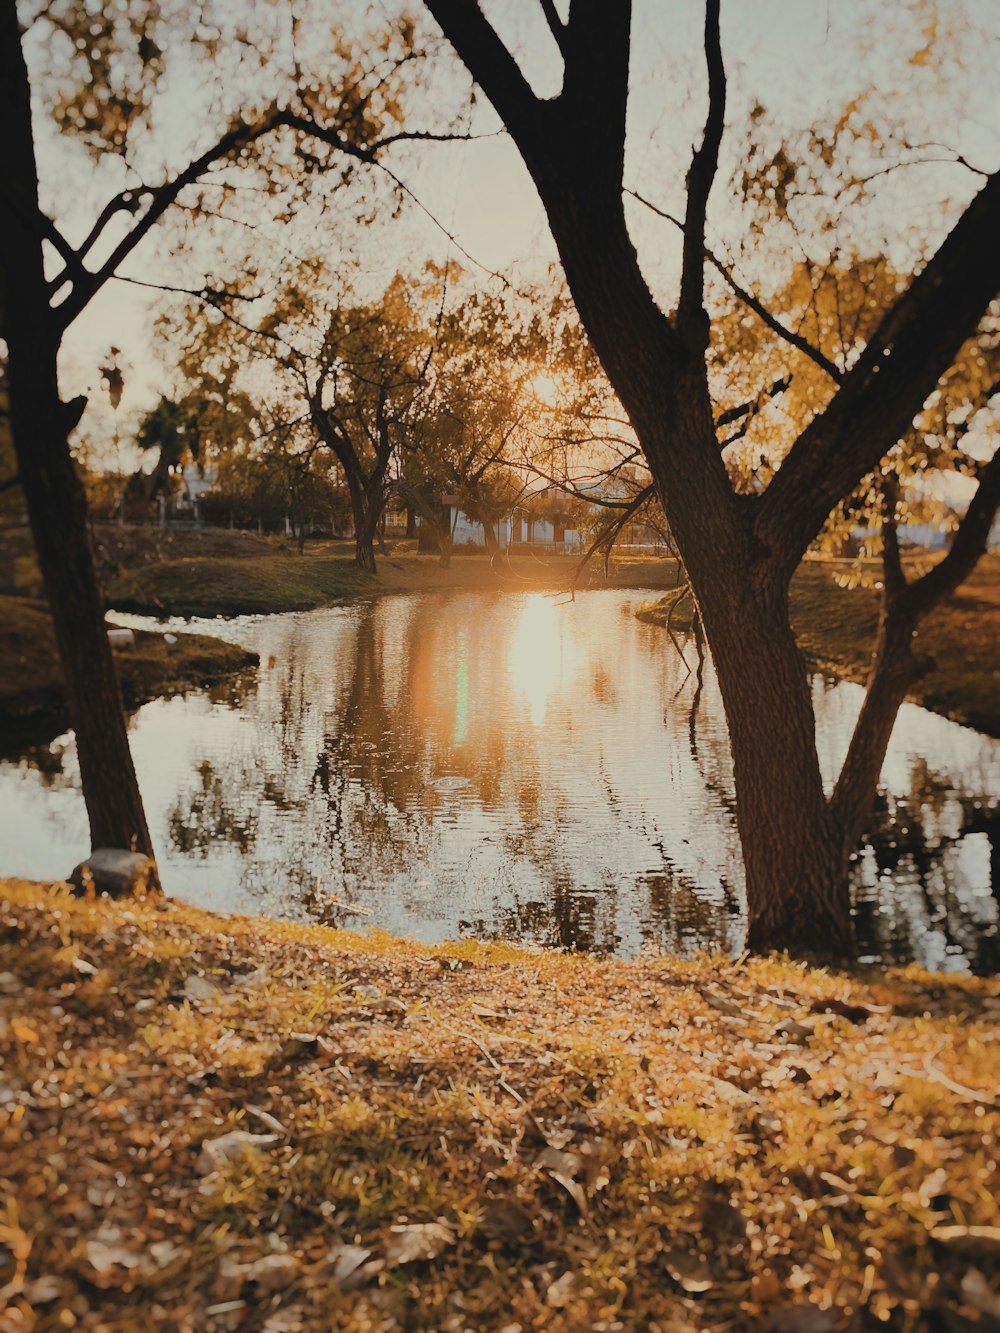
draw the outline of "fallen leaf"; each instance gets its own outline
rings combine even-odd
[[[270,1130],[279,1135],[288,1135],[288,1130],[278,1119],[262,1108],[248,1104],[246,1108],[248,1113],[256,1118]]]
[[[260,990],[266,986],[268,979],[268,973],[264,967],[260,967],[252,971],[241,974],[233,978],[232,984],[235,988],[252,991]]]
[[[25,1284],[21,1294],[31,1307],[50,1303],[58,1299],[63,1295],[64,1284],[62,1279],[54,1275],[43,1275]]]
[[[130,1269],[140,1267],[142,1256],[122,1242],[121,1233],[117,1228],[102,1227],[95,1238],[88,1241],[85,1246],[87,1260],[93,1269],[102,1276],[109,1274],[115,1266]]]
[[[548,1287],[546,1294],[546,1302],[552,1308],[561,1308],[569,1304],[579,1292],[581,1281],[580,1276],[571,1271],[566,1271]]]
[[[359,1246],[348,1244],[339,1244],[332,1247],[325,1258],[331,1276],[335,1282],[348,1289],[350,1280],[372,1256],[372,1251]]]
[[[285,1289],[295,1280],[299,1272],[299,1264],[296,1258],[290,1254],[273,1253],[265,1256],[245,1266],[244,1271],[245,1275],[256,1284],[261,1292],[277,1292]]]
[[[200,1172],[205,1173],[220,1169],[239,1156],[278,1141],[278,1134],[255,1134],[244,1131],[236,1130],[212,1140],[205,1140],[201,1146],[201,1152],[197,1160],[197,1168]]]
[[[775,1034],[796,1042],[806,1043],[813,1034],[815,1023],[801,1022],[792,1018],[787,1018],[777,1025],[774,1030]]]
[[[996,1292],[982,1272],[971,1267],[965,1274],[960,1284],[963,1299],[981,1313],[995,1319],[1000,1319],[1000,1295]]]
[[[583,1166],[583,1156],[576,1152],[560,1150],[549,1146],[540,1153],[535,1161],[535,1166],[543,1170],[559,1173],[566,1176],[573,1177],[578,1174]]]
[[[385,1261],[388,1266],[395,1266],[423,1260],[434,1259],[455,1242],[454,1232],[447,1224],[439,1222],[395,1225],[390,1228],[390,1239],[385,1250]]]
[[[740,1007],[717,992],[706,989],[700,992],[704,1000],[710,1007],[726,1016],[739,1019],[744,1019],[744,1012]]]
[[[885,1009],[878,1010],[867,1005],[850,1003],[834,998],[815,1000],[810,1007],[812,1014],[833,1014],[844,1018],[853,1023],[860,1024],[864,1023],[877,1012],[889,1012]]]
[[[149,1247],[149,1251],[159,1268],[163,1269],[168,1267],[186,1252],[172,1241],[168,1239],[153,1243]]]

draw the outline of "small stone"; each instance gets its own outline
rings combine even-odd
[[[97,892],[105,892],[114,897],[135,895],[158,890],[158,879],[155,861],[143,854],[122,849],[104,848],[95,850],[75,867],[67,879],[78,891],[85,890],[91,883]]]

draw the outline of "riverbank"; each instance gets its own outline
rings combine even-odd
[[[1000,1309],[994,1274],[1000,1246],[995,1190],[1000,983],[901,970],[850,977],[773,960],[629,963],[468,943],[428,948],[391,938],[209,914],[172,902],[83,902],[62,889],[0,881],[0,1168],[7,1194],[0,1220],[0,1295],[10,1328],[385,1329],[765,1329],[986,1328]]]
[[[915,684],[908,697],[917,704],[995,736],[1000,736],[1000,553],[986,555],[968,581],[930,615],[921,632],[920,649],[934,660],[934,668]],[[850,570],[849,562],[806,561],[792,580],[790,600],[792,621],[801,648],[818,668],[838,677],[865,683],[878,624],[880,593],[873,585],[876,571],[869,571],[871,583],[848,587],[839,582]],[[670,596],[641,610],[640,618],[659,625],[665,625]],[[691,627],[691,598],[680,603],[670,619],[673,630],[683,632]]]
[[[155,615],[220,616],[302,610],[366,595],[394,592],[456,589],[569,590],[579,571],[579,556],[558,554],[503,554],[492,559],[483,552],[457,552],[446,569],[436,557],[418,554],[411,543],[377,559],[377,573],[370,576],[357,568],[352,553],[341,543],[322,543],[301,557],[285,552],[239,558],[186,559],[145,566],[113,578],[107,586],[109,604],[118,609]],[[611,562],[606,574],[600,561],[589,564],[576,584],[580,589],[614,587],[668,588],[673,585],[677,570],[673,561],[621,555]]]
[[[480,550],[457,549],[447,570],[435,555],[418,554],[415,541],[397,541],[376,558],[377,574],[366,574],[355,565],[353,541],[310,541],[301,557],[287,539],[213,530],[178,532],[150,527],[100,525],[95,528],[95,553],[103,586],[112,609],[162,616],[230,616],[303,610],[380,592],[456,589],[569,589],[579,571],[579,555],[546,553],[542,547],[492,558]],[[674,561],[615,552],[606,573],[601,559],[591,561],[578,579],[578,587],[617,587],[670,588],[676,579]],[[0,592],[40,595],[41,584],[27,528],[0,531]]]
[[[33,736],[42,728],[57,728],[67,724],[65,693],[51,620],[46,604],[23,597],[0,597],[0,725],[3,729],[4,747],[17,745],[20,735]],[[192,685],[208,684],[258,664],[257,654],[213,637],[188,633],[175,635],[173,644],[157,633],[134,631],[134,644],[114,651],[126,706],[135,707],[156,697],[177,693]]]
[[[299,610],[386,592],[458,589],[568,590],[579,569],[578,556],[537,552],[489,558],[484,552],[456,551],[447,570],[435,556],[417,554],[414,542],[401,542],[377,558],[377,574],[368,576],[355,566],[351,542],[310,542],[302,557],[284,540],[226,531],[181,532],[110,525],[96,529],[95,547],[110,606],[117,609],[162,616],[228,616]],[[936,667],[913,688],[912,701],[995,736],[1000,736],[1000,554],[992,553],[982,560],[969,581],[934,613],[925,626],[922,648],[936,659]],[[853,568],[847,561],[805,561],[792,581],[792,618],[802,647],[817,667],[840,677],[864,682],[877,628],[879,592],[872,586],[843,587],[838,581]],[[606,571],[601,560],[591,560],[579,580],[579,588],[626,587],[669,590],[675,586],[678,568],[673,560],[615,552]],[[37,577],[26,528],[0,533],[0,588],[34,591]],[[672,624],[682,630],[690,624],[690,599],[675,614]],[[654,623],[664,623],[663,609],[654,603],[642,615]],[[871,583],[878,577],[875,568],[867,572]]]

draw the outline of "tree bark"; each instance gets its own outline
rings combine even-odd
[[[61,402],[56,365],[62,332],[49,306],[38,220],[38,186],[30,113],[29,89],[14,6],[4,6],[0,30],[0,83],[7,149],[7,180],[2,201],[6,238],[0,254],[12,434],[37,555],[51,611],[74,730],[93,847],[131,848],[152,855],[152,846],[129,747],[121,692],[104,621],[104,601],[97,578],[90,538],[85,494],[70,453],[68,439],[81,414],[83,401]]]

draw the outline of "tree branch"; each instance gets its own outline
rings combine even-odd
[[[965,580],[986,550],[991,529],[1000,505],[1000,446],[981,471],[979,484],[945,557],[924,575],[909,586],[907,594],[918,616],[922,618]]]
[[[884,600],[887,611],[891,611],[893,607],[905,594],[907,583],[901,560],[897,525],[898,479],[895,473],[888,473],[883,476],[881,487],[883,566]]]
[[[709,324],[703,308],[704,284],[705,228],[708,200],[717,170],[719,150],[724,128],[726,97],[726,78],[720,40],[720,0],[706,0],[705,29],[705,51],[708,74],[708,90],[709,106],[701,146],[694,152],[687,179],[687,204],[683,233],[682,272],[677,316],[679,329],[700,351],[708,344]]]
[[[834,398],[800,435],[760,501],[755,524],[756,535],[783,575],[789,576],[837,503],[850,494],[905,432],[1000,289],[1000,250],[994,239],[1000,232],[1000,176],[998,172],[972,201],[935,254],[885,316],[857,361],[843,376]]]
[[[704,260],[713,266],[737,297],[760,318],[763,323],[780,338],[808,357],[838,384],[843,377],[843,372],[822,352],[801,335],[780,322],[763,304],[760,300],[737,280],[730,267],[717,257],[709,248],[704,247]],[[683,231],[685,224],[675,216],[660,208],[635,190],[626,187],[625,193],[657,215]]]
[[[566,27],[560,18],[552,0],[538,0],[549,29],[561,52],[565,52]]]
[[[534,129],[539,103],[517,63],[482,12],[476,0],[425,0],[426,6],[475,80],[480,85],[507,127],[516,139],[530,138]]]
[[[789,374],[776,380],[753,399],[732,408],[727,409],[718,415],[715,420],[716,430],[744,419],[744,433],[746,424],[762,411],[767,402],[785,392],[790,386],[793,376]],[[726,443],[734,442],[731,437]]]

